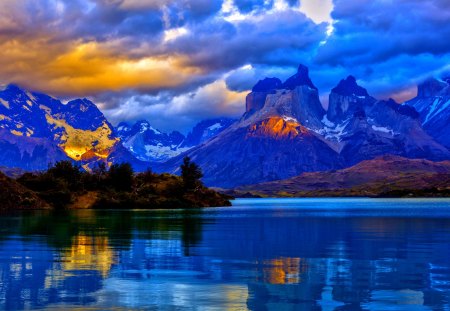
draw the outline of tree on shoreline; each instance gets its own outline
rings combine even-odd
[[[188,191],[192,190],[196,190],[199,187],[203,186],[203,185],[200,179],[204,176],[200,168],[196,163],[192,162],[191,161],[190,157],[186,156],[183,160],[183,164],[180,166],[181,170],[181,175],[183,182],[184,189]]]
[[[229,197],[218,193],[205,187],[200,179],[203,175],[199,166],[186,157],[181,166],[182,177],[165,173],[161,174],[153,173],[150,168],[144,172],[135,174],[130,163],[113,164],[108,169],[106,165],[99,164],[92,172],[83,172],[81,168],[71,161],[64,161],[58,162],[46,172],[34,173],[26,173],[17,179],[20,184],[33,191],[42,199],[55,209],[80,208],[112,209],[119,208],[139,208],[146,209],[167,208],[171,209],[184,208],[194,208],[212,206],[230,206]]]
[[[123,191],[127,192],[132,191],[134,178],[134,174],[132,166],[128,163],[122,163],[118,164],[112,164],[107,173],[107,178],[108,184],[112,187],[117,191]]]

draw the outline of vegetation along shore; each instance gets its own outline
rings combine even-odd
[[[204,186],[201,181],[202,173],[199,166],[186,157],[181,166],[181,176],[154,173],[149,168],[147,171],[135,174],[129,163],[113,164],[108,168],[105,164],[101,163],[90,172],[83,171],[81,167],[70,161],[60,161],[44,172],[25,173],[15,180],[8,177],[3,174],[0,175],[0,185],[4,191],[0,194],[1,204],[0,209],[78,209],[82,208],[103,209],[169,209],[192,208],[219,206],[230,206],[231,196],[219,193]]]

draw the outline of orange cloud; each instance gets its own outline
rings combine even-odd
[[[117,47],[113,43],[83,42],[57,43],[53,45],[47,37],[34,40],[13,39],[0,44],[2,55],[0,63],[3,69],[0,73],[0,80],[17,83],[35,89],[57,95],[78,96],[90,95],[106,91],[119,91],[132,88],[136,89],[153,90],[176,87],[183,84],[204,73],[202,69],[185,65],[186,61],[185,57],[181,55],[144,56],[137,58],[116,51]]]

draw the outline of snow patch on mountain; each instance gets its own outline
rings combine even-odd
[[[432,119],[437,116],[444,110],[448,108],[450,104],[450,99],[446,100],[445,99],[441,97],[436,97],[438,98],[435,98],[427,114],[423,123],[426,124]]]
[[[284,116],[282,117],[284,121],[294,123],[299,123],[297,119],[292,117],[286,116]]]
[[[213,125],[208,127],[207,130],[212,131],[218,130],[219,129],[223,127],[224,126],[220,123],[216,123]]]
[[[335,127],[335,124],[329,120],[328,119],[326,114],[325,114],[321,121],[326,127],[331,128]]]
[[[178,146],[165,146],[161,143],[156,144],[158,145],[145,145],[144,147],[146,151],[145,156],[146,154],[146,158],[151,158],[157,160],[166,160],[173,157],[177,156],[182,153],[192,148],[186,147],[182,148]]]
[[[5,101],[4,99],[0,98],[0,102],[5,108],[10,109],[10,107],[9,102]]]
[[[391,134],[392,136],[394,135],[394,131],[393,130],[386,127],[376,126],[377,125],[372,125],[372,129],[379,132]]]
[[[35,96],[30,92],[27,91],[25,94],[29,97],[31,101],[36,102],[37,100]]]
[[[347,133],[345,130],[350,121],[351,120],[345,120],[345,121],[333,127],[325,127],[321,130],[319,130],[319,133],[325,137],[325,139],[326,139],[339,142],[341,141],[343,136]]]

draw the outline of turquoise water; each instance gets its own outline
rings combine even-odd
[[[44,212],[6,214],[0,215],[0,309],[14,310],[31,309],[149,310],[450,310],[450,200],[442,199],[241,199],[235,201],[233,207],[188,211],[77,211],[55,214]]]

